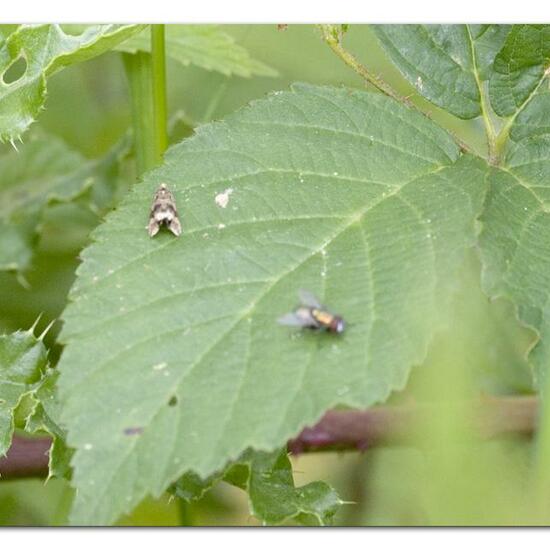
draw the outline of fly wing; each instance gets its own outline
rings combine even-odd
[[[295,313],[288,313],[278,318],[277,322],[282,325],[289,326],[296,326],[301,327],[306,326],[306,321]]]
[[[323,307],[312,293],[304,289],[300,289],[298,293],[301,303],[305,306],[318,309],[323,309]]]

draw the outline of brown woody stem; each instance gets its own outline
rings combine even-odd
[[[327,412],[321,420],[313,427],[304,429],[297,438],[289,442],[288,447],[292,453],[346,449],[364,450],[368,448],[399,443],[413,443],[418,433],[414,427],[424,419],[433,418],[440,413],[438,405],[434,404],[373,407],[365,411],[334,410]],[[533,397],[503,397],[501,398],[484,398],[478,403],[472,406],[472,427],[482,438],[491,438],[508,434],[531,435],[535,428],[537,413],[537,399]]]
[[[18,478],[47,477],[48,473],[48,458],[51,441],[50,437],[26,438],[17,435],[13,437],[12,444],[5,457],[0,458],[0,477],[2,480]]]
[[[347,410],[335,410],[327,412],[321,420],[313,427],[304,429],[300,435],[288,443],[288,450],[294,454],[305,452],[336,450],[364,450],[368,448],[399,443],[413,443],[416,434],[415,427],[420,420],[439,414],[437,404],[409,404],[400,406],[384,406],[374,407],[365,411]],[[472,405],[472,426],[482,438],[492,438],[508,434],[531,435],[535,429],[537,414],[537,397],[522,397],[485,398]],[[0,459],[0,475],[2,479],[37,477],[46,477],[48,472],[48,452],[51,442],[48,437],[27,439],[16,435],[6,457]]]

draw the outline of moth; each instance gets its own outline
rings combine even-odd
[[[345,322],[341,316],[331,313],[325,306],[321,305],[315,296],[307,290],[300,290],[298,294],[300,299],[301,305],[293,312],[286,314],[278,319],[278,323],[287,326],[295,326],[312,329],[323,330],[334,333],[342,333],[345,328]]]
[[[155,193],[153,202],[151,207],[149,221],[147,228],[150,237],[154,236],[159,232],[161,225],[165,225],[175,236],[179,236],[182,231],[181,224],[179,219],[173,194],[168,189],[166,184],[162,183]]]

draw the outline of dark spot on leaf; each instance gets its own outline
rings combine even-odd
[[[15,82],[24,76],[27,69],[27,62],[25,58],[21,55],[17,58],[16,58],[4,72],[2,78],[5,84],[10,84]]]
[[[139,435],[143,433],[143,428],[141,427],[130,427],[124,429],[124,434],[128,436],[135,435]]]
[[[168,402],[168,405],[171,407],[177,406],[178,400],[177,396],[173,395]]]

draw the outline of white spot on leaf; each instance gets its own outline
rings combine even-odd
[[[216,195],[215,200],[216,204],[222,208],[226,208],[229,201],[229,197],[233,192],[233,188],[229,188],[224,191],[223,192]]]

